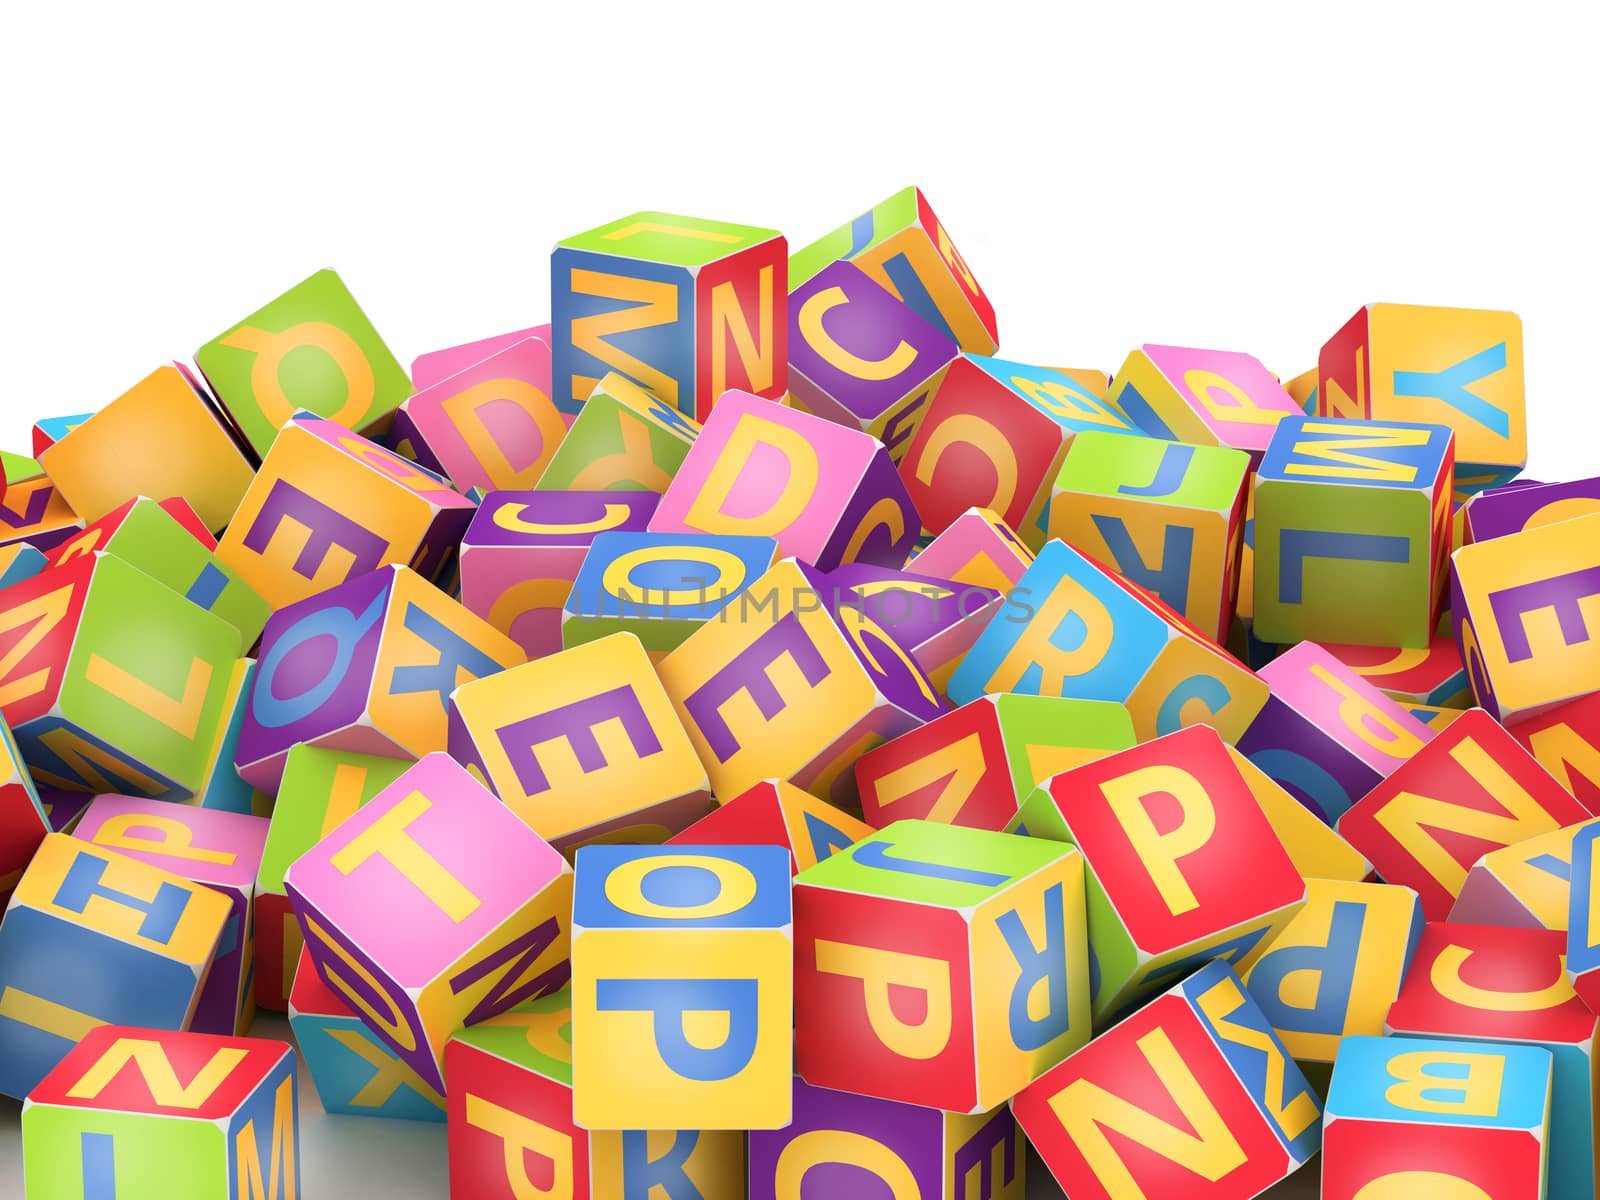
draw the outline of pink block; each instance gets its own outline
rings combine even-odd
[[[1265,450],[1277,423],[1259,419],[1244,421],[1226,419],[1228,410],[1247,411],[1238,398],[1219,382],[1207,386],[1203,377],[1192,377],[1189,372],[1208,372],[1237,387],[1255,408],[1284,416],[1303,415],[1300,407],[1260,361],[1247,353],[1146,344],[1144,352],[1187,402],[1222,445],[1259,454]]]
[[[905,568],[908,574],[931,579],[954,579],[1004,591],[1016,585],[1035,556],[992,510],[970,508],[936,536]]]
[[[530,337],[542,339],[548,345],[551,339],[551,326],[546,324],[518,330],[419,355],[413,360],[411,374],[412,387],[418,391],[428,388],[481,361]]]

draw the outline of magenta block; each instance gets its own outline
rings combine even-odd
[[[1527,529],[1600,511],[1600,476],[1568,482],[1529,485],[1521,482],[1484,492],[1472,498],[1466,506],[1466,521],[1470,541],[1479,542],[1501,537]]]
[[[412,387],[418,391],[428,388],[493,355],[529,338],[538,338],[550,344],[551,326],[546,324],[518,330],[422,354],[413,359],[411,374]]]
[[[907,573],[924,578],[968,581],[1004,590],[1014,587],[1033,560],[1033,553],[991,509],[969,508],[932,539],[906,566]]]

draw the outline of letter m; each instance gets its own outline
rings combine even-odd
[[[1427,445],[1432,434],[1430,429],[1395,427],[1367,424],[1354,433],[1349,424],[1308,421],[1302,425],[1292,449],[1291,461],[1284,466],[1283,473],[1289,476],[1409,484],[1416,481],[1420,468],[1416,461],[1407,461],[1405,451]]]

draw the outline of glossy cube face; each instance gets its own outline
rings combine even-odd
[[[285,874],[285,885],[319,973],[426,1082],[442,1091],[440,1059],[450,1032],[561,986],[567,975],[571,873],[563,859],[458,765],[441,753],[424,758],[294,862]]]
[[[573,912],[573,1120],[587,1129],[633,1129],[685,1125],[705,1129],[781,1128],[790,1121],[794,979],[789,855],[775,846],[640,847],[594,845],[579,850]]]
[[[789,848],[792,874],[805,869],[872,834],[872,827],[786,781],[767,780],[720,804],[710,813],[667,840],[671,845],[780,845]]]
[[[920,821],[900,821],[795,877],[797,1070],[808,1083],[966,1113],[987,1112],[1084,1043],[1089,1035],[1089,965],[1082,903],[1083,865],[1080,855],[1048,841]],[[905,1006],[890,997],[917,997]]]
[[[0,545],[27,544],[41,550],[47,550],[82,527],[83,521],[71,508],[36,461],[0,450],[7,485],[0,499]]]
[[[90,1032],[35,1090],[23,1114],[23,1149],[28,1195],[54,1200],[79,1200],[99,1194],[145,1200],[181,1195],[291,1200],[299,1195],[298,1110],[294,1050],[285,1042],[105,1025]]]
[[[45,417],[36,420],[32,429],[32,453],[36,458],[52,445],[61,440],[74,429],[86,422],[94,413],[86,412],[63,416]]]
[[[411,365],[411,377],[413,388],[419,391],[439,383],[496,354],[531,338],[537,338],[549,342],[551,333],[549,324],[515,330],[424,353],[415,357]]]
[[[742,389],[776,400],[787,390],[787,243],[776,231],[669,214],[643,211],[559,242],[551,260],[552,297],[553,397],[562,410],[576,413],[598,379],[614,370],[627,376],[671,406],[703,422],[726,389]]]
[[[1032,836],[1069,841],[1083,853],[1087,867],[1088,922],[1098,966],[1094,1008],[1097,1018],[1110,1016],[1141,997],[1160,991],[1182,970],[1208,958],[1225,958],[1244,971],[1302,905],[1306,895],[1305,883],[1223,743],[1212,729],[1192,728],[1059,774],[1035,789],[1018,814]]]
[[[0,1092],[21,1099],[97,1023],[127,1023],[163,1029],[183,1029],[192,1018],[205,974],[215,955],[230,914],[230,901],[219,893],[153,866],[54,832],[44,840],[15,891],[0,930]]]
[[[1257,1195],[1301,1166],[1319,1148],[1321,1108],[1315,1094],[1231,969],[1213,962],[1099,1037],[1022,1092],[1011,1104],[1017,1120],[1062,1189],[1075,1200],[1113,1200],[1134,1196],[1179,1196],[1223,1200]]]
[[[1451,922],[1564,931],[1569,927],[1573,851],[1577,838],[1596,822],[1588,821],[1563,827],[1486,853],[1472,866],[1448,917]]]
[[[907,574],[991,588],[1005,594],[1016,584],[1033,560],[1035,554],[992,509],[971,508],[961,514],[906,565]]]
[[[459,688],[451,700],[451,753],[496,791],[510,812],[563,851],[606,833],[632,840],[659,841],[707,813],[710,800],[706,773],[637,637],[620,632]]]
[[[1342,1043],[1327,1102],[1322,1165],[1322,1195],[1330,1200],[1369,1200],[1374,1196],[1490,1196],[1518,1200],[1535,1200],[1545,1194],[1552,1069],[1550,1052],[1536,1047],[1427,1039],[1352,1037]]]
[[[1497,489],[1474,496],[1466,509],[1466,520],[1472,542],[1486,541],[1561,521],[1600,512],[1600,477],[1561,483],[1539,484]]]
[[[1244,353],[1148,344],[1130,354],[1110,385],[1109,396],[1145,434],[1168,441],[1233,448],[1248,453],[1257,464],[1280,423],[1289,415],[1299,415],[1302,409],[1256,358]]]
[[[386,416],[410,394],[411,382],[336,273],[324,269],[294,287],[196,351],[196,363],[257,456],[265,457],[278,432],[298,410],[306,410],[351,429],[360,430]]]
[[[585,401],[536,483],[543,490],[665,492],[701,431],[701,425],[623,375],[613,372],[602,378]]]
[[[1306,880],[1331,880],[1359,882],[1372,878],[1372,866],[1366,858],[1309,808],[1247,758],[1235,747],[1230,747],[1230,756],[1296,868]]]
[[[1280,422],[1255,480],[1254,575],[1255,634],[1268,642],[1310,640],[1426,648],[1441,610],[1450,532],[1450,488],[1454,459],[1453,435],[1445,426],[1324,420],[1295,416]]]

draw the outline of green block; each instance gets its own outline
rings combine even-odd
[[[1019,807],[1038,783],[1052,775],[1137,744],[1132,718],[1123,704],[1061,697],[1005,693],[994,697],[999,724]]]
[[[1216,446],[1188,446],[1154,438],[1089,430],[1077,434],[1058,473],[1055,490],[1123,499],[1142,498],[1168,506],[1222,514],[1230,513],[1250,472],[1250,458],[1245,452]]]
[[[451,1041],[465,1045],[569,1088],[572,1084],[571,1049],[571,989],[569,985],[556,992],[521,1004],[505,1013],[453,1034]]]
[[[918,217],[916,188],[909,186],[875,206],[866,213],[790,255],[788,270],[788,287],[792,293],[826,267],[838,260],[853,257],[877,245],[914,223]],[[864,225],[871,229],[871,234],[864,244],[856,245],[857,230]]]
[[[42,473],[42,469],[36,459],[14,452],[0,450],[0,463],[7,481],[17,481],[35,478]]]
[[[639,212],[558,242],[558,248],[578,250],[636,260],[692,268],[702,267],[781,235],[775,230],[661,212]]]
[[[319,841],[326,832],[395,781],[413,763],[406,761],[299,744],[288,752],[257,878],[257,893],[285,894],[283,875],[289,865]]]
[[[628,490],[664,493],[700,432],[700,424],[625,377],[614,373],[604,376],[584,404],[536,485],[538,489],[572,491]]]
[[[229,1200],[226,1133],[220,1125],[202,1120],[29,1103],[21,1115],[26,1197],[32,1200]]]

